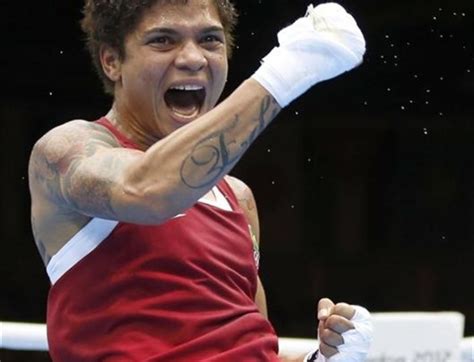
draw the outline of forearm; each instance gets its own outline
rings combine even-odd
[[[172,135],[158,142],[144,153],[143,158],[128,170],[127,181],[132,193],[138,194],[151,205],[156,205],[155,213],[160,220],[171,217],[191,206],[226,174],[231,170],[252,143],[278,113],[281,108],[264,88],[251,79],[246,81],[222,103],[200,118],[176,131]]]

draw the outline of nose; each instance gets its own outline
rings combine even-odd
[[[181,47],[175,61],[176,66],[180,69],[187,70],[195,72],[200,70],[207,66],[207,59],[203,53],[203,49],[201,49],[199,45],[192,41],[188,41]]]

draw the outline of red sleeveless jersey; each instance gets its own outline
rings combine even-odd
[[[257,273],[247,221],[230,187],[224,180],[217,185],[228,201],[233,211],[228,211],[199,202],[182,214],[160,225],[148,226],[97,219],[93,219],[80,233],[84,231],[72,244],[68,243],[53,259],[49,272],[69,263],[54,281],[49,294],[47,320],[49,349],[54,361],[75,362],[106,361],[278,361],[278,340],[271,325],[259,312],[254,301],[257,282]],[[135,147],[103,117],[98,123],[108,128],[124,147]],[[81,254],[77,251],[90,244],[90,239],[96,239],[94,245]],[[96,225],[109,225],[106,232]],[[64,261],[64,254],[73,262]]]

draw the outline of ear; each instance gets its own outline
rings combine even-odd
[[[120,80],[121,76],[121,60],[118,52],[114,49],[107,45],[102,45],[100,48],[100,59],[102,66],[104,72],[111,81],[116,82]]]

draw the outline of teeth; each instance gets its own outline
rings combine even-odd
[[[203,86],[193,85],[179,85],[175,86],[173,86],[169,89],[177,90],[186,91],[191,91],[200,90],[204,88]]]

